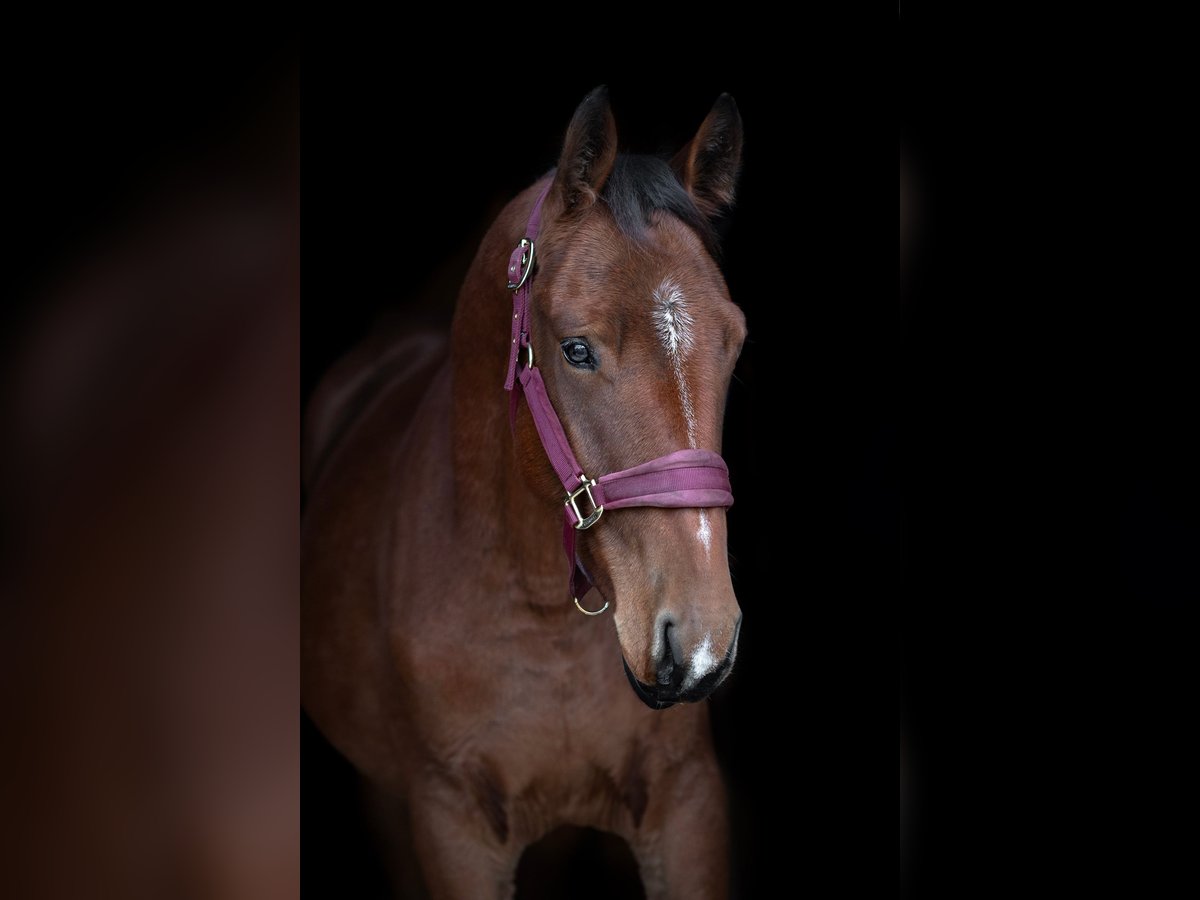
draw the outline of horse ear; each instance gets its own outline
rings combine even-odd
[[[741,117],[733,97],[726,93],[719,97],[695,136],[672,160],[672,166],[700,210],[711,218],[721,213],[733,203],[741,161],[743,142],[743,127]]]
[[[617,138],[615,122],[610,107],[607,88],[602,86],[593,90],[579,105],[568,128],[561,157],[557,169],[555,189],[567,211],[593,203],[612,170],[616,158]]]

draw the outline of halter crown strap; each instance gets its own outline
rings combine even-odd
[[[576,534],[595,525],[606,510],[634,507],[692,508],[729,507],[733,502],[727,465],[715,451],[686,448],[596,479],[589,478],[577,460],[546,391],[545,384],[530,355],[529,364],[517,372],[521,350],[530,346],[530,295],[535,263],[536,238],[540,229],[542,206],[552,181],[538,195],[527,223],[526,235],[511,254],[507,272],[509,289],[513,291],[512,338],[505,387],[511,394],[510,413],[515,413],[518,392],[524,396],[544,450],[566,494],[564,501],[563,546],[568,560],[570,587],[578,607],[580,598],[592,584],[579,562],[576,552]]]
[[[522,348],[528,346],[530,338],[529,317],[531,283],[534,264],[535,241],[540,230],[542,205],[554,180],[550,180],[538,196],[531,211],[526,230],[526,237],[521,240],[510,256],[507,272],[508,288],[513,291],[514,312],[513,316],[509,362],[504,390],[513,391],[518,358]]]

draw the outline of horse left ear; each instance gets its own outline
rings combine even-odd
[[[672,160],[672,166],[700,210],[712,219],[732,205],[741,162],[743,142],[743,127],[741,117],[733,97],[726,93],[719,97],[695,136]]]
[[[578,106],[567,131],[561,156],[558,164],[555,185],[566,211],[587,207],[594,203],[613,167],[617,151],[617,135],[606,86],[600,86],[592,91]]]

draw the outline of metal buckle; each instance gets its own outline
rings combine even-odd
[[[519,247],[525,251],[522,255],[519,279],[515,282],[510,279],[507,284],[508,289],[513,290],[519,289],[528,279],[533,269],[534,255],[534,243],[530,240],[522,237]]]
[[[591,492],[590,488],[596,485],[596,481],[581,475],[580,479],[582,483],[581,487],[568,495],[564,505],[569,506],[576,517],[577,521],[573,527],[578,530],[585,530],[593,526],[601,517],[605,507],[596,504]],[[577,499],[580,494],[586,494],[588,501],[593,508],[592,512],[586,517],[582,514],[577,504]]]

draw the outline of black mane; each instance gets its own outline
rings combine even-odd
[[[600,195],[611,211],[621,232],[634,237],[640,236],[651,223],[653,212],[660,211],[673,215],[697,234],[713,257],[718,259],[719,247],[716,232],[708,218],[699,210],[669,165],[659,157],[637,154],[619,154]]]

